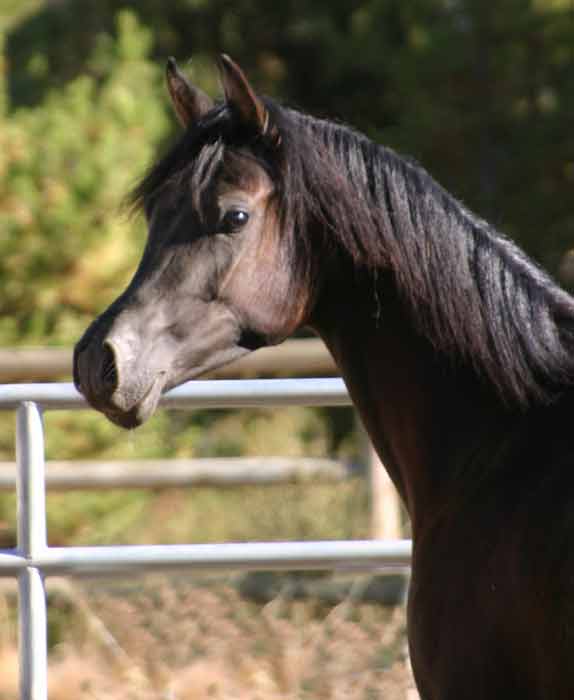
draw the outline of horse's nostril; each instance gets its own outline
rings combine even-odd
[[[104,343],[102,350],[103,355],[101,367],[101,380],[103,385],[108,391],[112,392],[116,389],[118,381],[118,376],[114,353],[112,349],[108,343]]]

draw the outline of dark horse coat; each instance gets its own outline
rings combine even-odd
[[[304,323],[316,329],[331,350],[376,447],[403,498],[412,520],[414,545],[408,631],[414,673],[423,700],[571,700],[574,696],[574,445],[573,346],[574,302],[512,243],[460,204],[417,165],[346,127],[289,110],[256,95],[240,69],[224,55],[220,64],[225,100],[217,105],[185,79],[171,60],[167,72],[169,91],[184,132],[180,140],[151,170],[132,196],[148,217],[150,236],[135,276],[125,292],[89,327],[75,350],[75,381],[88,400],[117,424],[132,428],[150,417],[165,390],[264,345],[277,343]]]

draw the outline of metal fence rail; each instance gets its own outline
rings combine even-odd
[[[122,574],[174,568],[205,569],[280,570],[291,569],[373,569],[387,567],[406,567],[410,564],[411,544],[408,540],[386,541],[342,541],[188,545],[123,546],[107,547],[49,547],[47,543],[46,518],[44,443],[42,409],[86,408],[87,404],[71,384],[31,384],[0,386],[0,409],[17,409],[16,438],[18,473],[17,488],[18,504],[17,547],[13,550],[0,550],[0,576],[18,577],[19,586],[20,697],[24,700],[47,700],[47,616],[44,577],[50,575]],[[187,409],[192,408],[305,405],[347,405],[351,402],[340,379],[285,379],[281,380],[243,380],[195,381],[169,392],[161,402],[164,407]]]

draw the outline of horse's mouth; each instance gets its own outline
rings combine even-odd
[[[214,353],[206,360],[191,367],[159,371],[152,382],[137,401],[131,403],[127,398],[130,394],[130,384],[133,390],[133,383],[125,384],[121,381],[121,373],[118,374],[120,380],[119,386],[109,399],[104,402],[91,402],[94,407],[102,412],[111,422],[125,429],[134,429],[142,425],[153,415],[160,401],[162,394],[186,382],[203,376],[249,353],[249,349],[234,344],[221,354]]]
[[[128,410],[122,410],[112,406],[104,407],[100,409],[109,420],[120,427],[127,429],[134,429],[140,426],[148,420],[154,413],[158,405],[165,387],[165,374],[161,373],[156,377],[142,397]]]

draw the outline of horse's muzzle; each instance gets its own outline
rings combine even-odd
[[[165,382],[165,373],[160,372],[153,375],[144,371],[136,371],[135,363],[128,360],[122,359],[114,342],[109,340],[101,342],[94,339],[90,342],[84,343],[80,341],[74,350],[74,382],[78,390],[93,408],[105,414],[108,419],[121,427],[130,429],[139,426],[152,415],[159,401]]]

